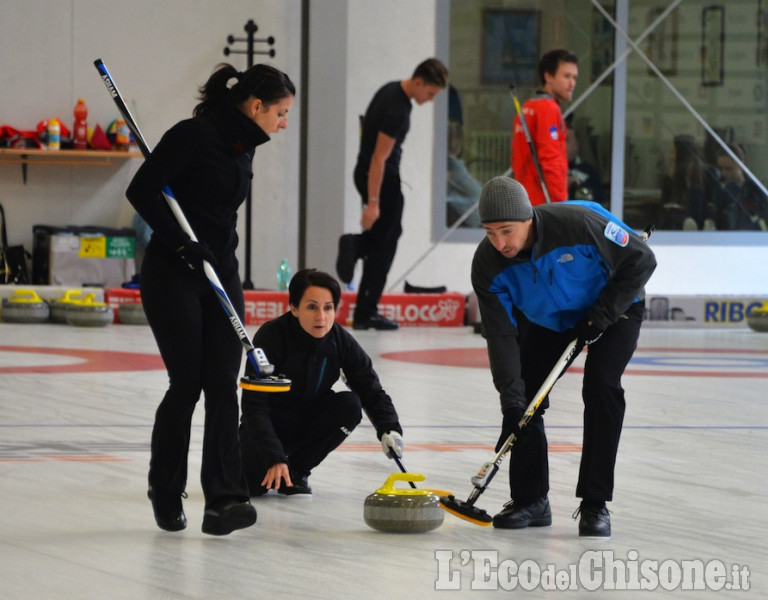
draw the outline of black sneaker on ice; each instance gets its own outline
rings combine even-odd
[[[243,501],[230,500],[223,503],[219,506],[214,506],[205,510],[202,525],[202,532],[211,535],[227,535],[238,529],[243,529],[251,526],[257,521],[257,515],[256,510],[248,501],[242,502]]]
[[[593,538],[610,538],[611,534],[611,523],[609,511],[605,506],[600,507],[586,506],[582,503],[580,507],[576,509],[573,515],[574,520],[580,513],[579,526],[579,536]]]
[[[535,527],[550,526],[552,522],[552,516],[549,502],[547,496],[530,503],[523,505],[510,501],[505,504],[503,510],[493,517],[493,525],[496,528],[509,529],[518,529],[528,527]]]
[[[308,482],[308,475],[303,475],[298,473],[290,472],[292,484],[294,485],[290,486],[283,485],[278,489],[278,493],[285,496],[293,496],[312,497],[312,490]]]

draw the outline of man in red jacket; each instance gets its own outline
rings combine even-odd
[[[524,103],[522,109],[541,168],[551,202],[568,200],[568,183],[567,179],[568,165],[566,146],[566,130],[559,103],[571,100],[578,76],[578,58],[566,49],[557,49],[547,52],[540,60],[538,70],[542,88],[530,99]],[[520,118],[516,116],[514,121],[511,164],[514,177],[525,187],[532,205],[539,205],[547,201]]]

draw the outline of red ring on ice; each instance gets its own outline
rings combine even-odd
[[[159,354],[152,354],[98,350],[69,349],[55,348],[38,348],[18,346],[0,346],[0,353],[6,352],[38,354],[42,356],[49,355],[71,357],[79,360],[67,364],[0,366],[0,373],[7,374],[13,374],[34,373],[38,374],[51,373],[78,373],[165,370],[164,364]]]
[[[659,376],[681,376],[737,378],[768,378],[768,372],[758,359],[755,370],[746,370],[742,367],[735,371],[732,358],[738,356],[768,356],[768,351],[756,349],[672,348],[638,348],[635,354],[636,360],[630,363],[625,372],[626,375]],[[430,349],[382,353],[381,358],[412,363],[458,367],[479,368],[490,369],[486,348],[446,348],[444,349]],[[680,369],[679,358],[682,354],[694,359],[697,355],[706,360],[706,365],[702,363],[699,369]],[[719,367],[713,363],[717,355],[728,357]],[[568,370],[573,373],[583,373],[583,366],[577,364]],[[664,366],[665,356],[678,357],[678,361],[671,359],[669,366]],[[664,368],[642,368],[643,363]]]

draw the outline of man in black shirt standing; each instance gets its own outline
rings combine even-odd
[[[364,208],[361,220],[363,234],[345,234],[340,237],[336,267],[339,278],[345,283],[351,282],[357,258],[364,258],[362,278],[360,282],[353,318],[353,329],[397,330],[398,324],[379,314],[377,309],[396,250],[398,240],[402,232],[401,222],[404,200],[401,188],[399,169],[402,145],[410,126],[410,114],[413,100],[419,105],[432,101],[447,85],[448,70],[437,58],[430,58],[418,65],[411,78],[387,83],[376,92],[362,119],[360,147],[354,174],[354,183],[361,196]]]

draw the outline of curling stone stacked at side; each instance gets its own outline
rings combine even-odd
[[[50,311],[50,318],[52,322],[67,324],[67,311],[74,302],[85,299],[85,294],[81,290],[69,289],[60,298],[54,299],[49,301]]]
[[[82,300],[74,300],[68,305],[66,313],[66,322],[71,325],[83,327],[104,327],[114,321],[114,313],[110,307],[105,303],[96,301],[94,294],[88,292]]]
[[[763,303],[762,308],[752,308],[747,315],[747,325],[753,330],[759,332],[768,332],[768,301]]]
[[[141,302],[126,302],[119,305],[118,310],[118,321],[123,324],[138,325],[147,325],[148,321]]]
[[[2,318],[5,322],[12,323],[37,323],[48,322],[50,315],[50,309],[48,304],[32,289],[19,289],[14,291],[12,295],[3,299],[2,306]]]
[[[437,528],[443,523],[444,513],[440,506],[438,496],[428,489],[396,488],[395,483],[399,481],[410,482],[424,481],[424,475],[416,473],[395,473],[390,476],[382,487],[365,499],[364,508],[364,521],[372,528],[383,532],[412,533],[427,532]]]

